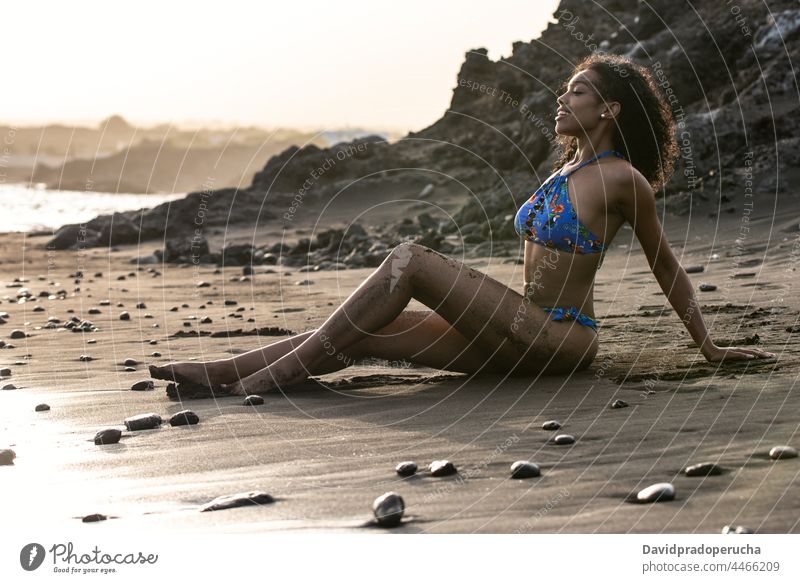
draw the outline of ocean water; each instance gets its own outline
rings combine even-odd
[[[0,185],[0,233],[9,232],[24,232],[54,229],[66,224],[85,222],[98,215],[127,210],[154,207],[166,201],[183,198],[185,194],[158,195],[124,194],[97,192],[50,190],[22,185]]]

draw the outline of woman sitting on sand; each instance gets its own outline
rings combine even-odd
[[[186,397],[199,383],[235,395],[262,393],[344,368],[360,357],[374,357],[394,361],[402,360],[434,368],[467,373],[485,372],[520,375],[565,374],[588,367],[599,350],[593,304],[594,278],[607,248],[624,222],[631,224],[657,281],[706,359],[711,362],[774,357],[760,348],[718,347],[709,336],[690,280],[670,248],[657,215],[654,192],[670,178],[677,152],[672,114],[648,71],[623,57],[594,55],[579,63],[559,98],[555,129],[563,148],[557,169],[518,211],[514,227],[525,240],[523,295],[484,274],[422,245],[407,243],[396,246],[382,264],[316,329],[231,358],[203,363],[182,362],[150,367],[152,377],[179,381],[178,391]],[[431,308],[429,312],[403,311],[412,298]]]

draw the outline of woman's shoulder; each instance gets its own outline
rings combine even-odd
[[[603,187],[607,194],[622,200],[634,198],[643,192],[650,194],[652,192],[649,183],[642,173],[637,169],[627,160],[618,158],[598,167],[601,177]]]

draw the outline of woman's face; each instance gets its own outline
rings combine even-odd
[[[586,134],[596,127],[600,122],[605,121],[599,116],[604,112],[605,108],[602,100],[595,89],[599,80],[595,72],[591,70],[585,70],[579,72],[571,78],[566,87],[566,91],[557,98],[558,108],[556,117],[555,132],[562,135],[575,136]]]

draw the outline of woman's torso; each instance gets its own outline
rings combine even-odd
[[[576,214],[578,221],[602,242],[603,252],[572,252],[528,240],[525,245],[524,270],[525,291],[533,302],[542,307],[577,307],[581,313],[594,317],[593,296],[595,275],[602,261],[603,255],[624,221],[623,217],[616,209],[615,193],[610,190],[609,170],[619,171],[622,167],[630,168],[629,163],[614,156],[610,156],[593,162],[583,167],[563,168],[549,178],[544,184],[560,174],[568,174],[562,196],[569,195],[569,203]]]

